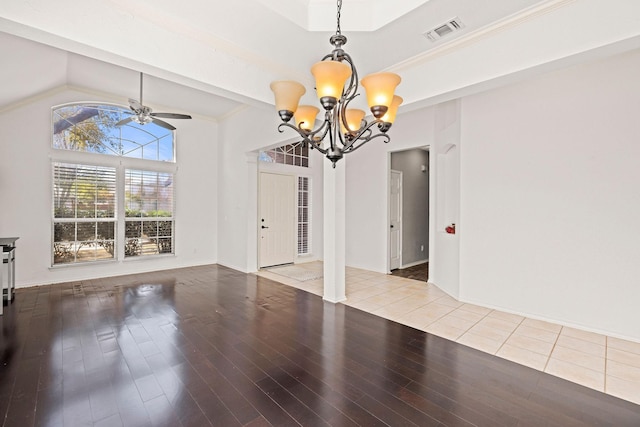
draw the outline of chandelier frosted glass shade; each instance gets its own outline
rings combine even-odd
[[[307,131],[311,131],[315,125],[315,121],[319,110],[317,107],[308,105],[300,105],[294,114],[295,124],[301,129]]]
[[[373,114],[377,118],[381,118],[392,104],[395,89],[401,81],[401,77],[393,73],[384,72],[369,75],[364,77],[361,82],[367,93],[367,102]]]
[[[270,86],[275,95],[276,110],[280,113],[283,120],[288,121],[296,110],[297,110],[300,98],[305,94],[306,90],[302,84],[294,81],[273,81]],[[284,114],[288,116],[287,120],[281,115]]]
[[[323,98],[333,98],[335,103],[342,96],[344,87],[347,80],[352,74],[351,67],[345,63],[332,60],[327,60],[318,62],[312,66],[311,71],[315,79],[315,86],[318,98],[324,106]],[[325,106],[325,109],[330,109],[334,106]]]
[[[392,102],[387,111],[381,119],[382,122],[387,123],[391,123],[391,124],[395,121],[396,115],[399,105],[403,102],[403,98],[402,98],[394,94]]]

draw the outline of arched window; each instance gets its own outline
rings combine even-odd
[[[57,265],[174,253],[175,227],[174,212],[175,132],[152,123],[142,125],[130,120],[124,124],[118,123],[131,115],[131,110],[119,106],[95,103],[80,103],[60,106],[52,108],[52,147],[54,151],[52,166],[52,200],[52,264]]]
[[[132,115],[130,109],[114,105],[94,104],[83,103],[61,106],[53,109],[53,148],[83,152],[98,153],[124,157],[171,162],[175,161],[174,150],[174,132],[153,123],[141,124],[131,121],[121,126],[117,126],[118,122]]]

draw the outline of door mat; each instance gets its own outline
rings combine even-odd
[[[315,280],[323,278],[323,271],[316,271],[302,267],[294,265],[289,265],[287,266],[283,266],[268,268],[267,271],[287,277],[295,280],[304,282],[305,281]]]

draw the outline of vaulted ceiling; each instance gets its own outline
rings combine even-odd
[[[37,95],[63,87],[72,87],[125,106],[127,98],[138,98],[138,71],[145,72],[145,100],[155,108],[189,113],[217,120],[245,105],[268,107],[271,102],[270,81],[285,78],[297,79],[312,88],[310,66],[332,50],[328,40],[336,28],[336,3],[332,0],[180,0],[87,0],[80,2],[72,0],[4,0],[0,6],[0,111]],[[345,50],[354,58],[360,77],[379,70],[393,70],[404,78],[398,93],[405,98],[406,105],[415,107],[459,95],[463,89],[491,85],[501,78],[549,70],[549,64],[569,63],[587,52],[619,51],[640,48],[640,3],[635,0],[473,0],[343,0],[341,31],[349,38]],[[461,24],[460,30],[433,41],[424,34],[456,17]]]

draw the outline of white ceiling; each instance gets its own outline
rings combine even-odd
[[[44,0],[3,0],[0,10],[0,55],[3,65],[0,69],[0,112],[27,98],[65,86],[73,87],[87,92],[88,101],[100,98],[125,105],[128,98],[139,98],[138,71],[145,72],[145,103],[158,111],[184,112],[217,120],[245,105],[265,106],[272,101],[268,85],[271,80],[289,78],[300,80],[309,88],[312,84],[309,67],[333,49],[328,40],[336,27],[336,3],[332,0],[185,0],[178,2],[174,0],[59,0],[55,2]],[[361,77],[369,73],[388,69],[393,70],[464,38],[482,37],[486,29],[518,24],[520,17],[537,8],[557,8],[573,0],[343,0],[341,27],[348,40],[345,50],[353,57]],[[465,25],[462,30],[435,42],[428,40],[423,34],[456,16]],[[405,97],[402,84],[397,91]]]

